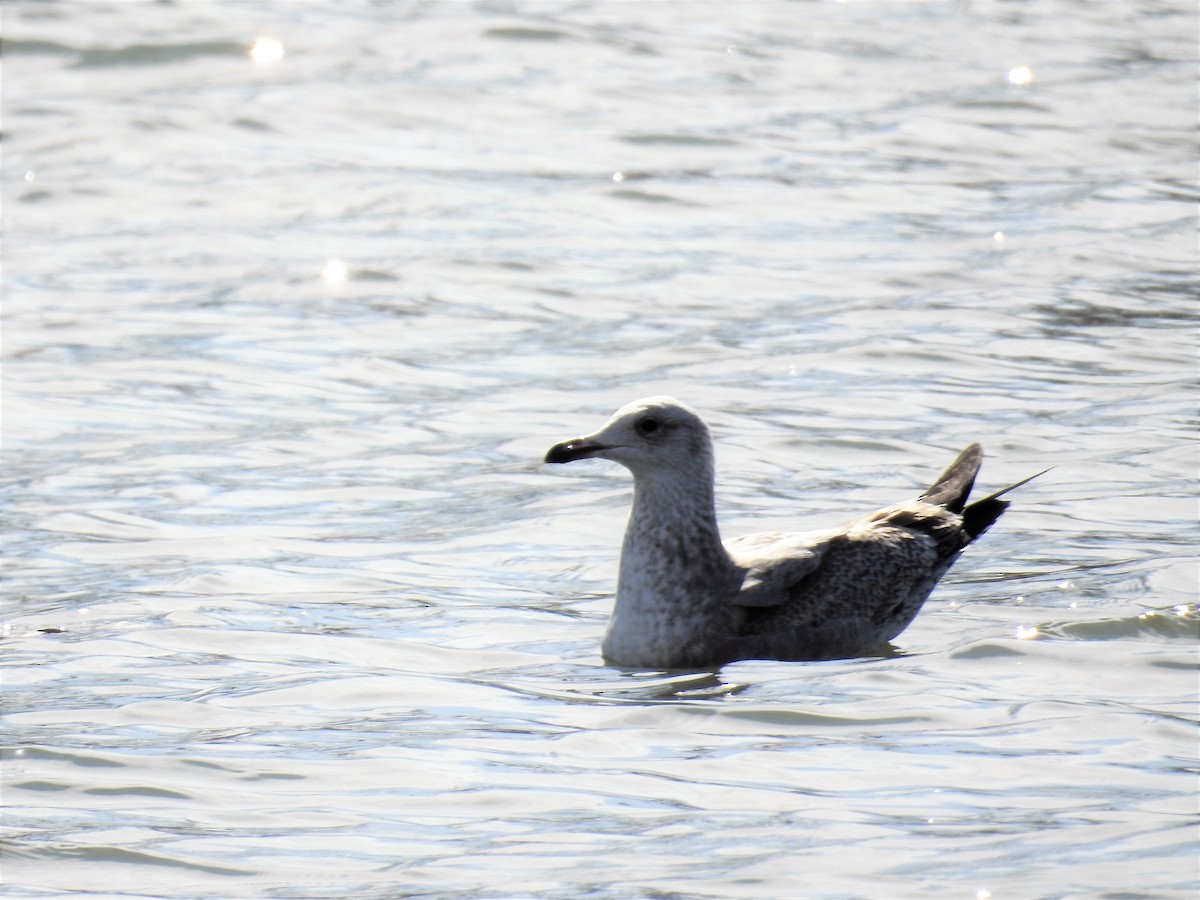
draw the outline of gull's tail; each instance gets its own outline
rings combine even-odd
[[[1016,482],[968,505],[967,501],[983,458],[983,449],[977,442],[963,450],[958,457],[938,478],[935,482],[921,497],[923,501],[943,507],[962,516],[963,527],[972,541],[985,532],[1003,513],[1010,506],[1010,502],[999,498],[1045,473],[1047,469]]]
[[[983,459],[983,450],[980,444],[974,443],[963,450],[960,454],[921,497],[923,501],[946,508],[951,512],[962,513]]]

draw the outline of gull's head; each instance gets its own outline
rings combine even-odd
[[[546,463],[564,463],[587,458],[602,458],[620,462],[636,474],[658,470],[684,472],[702,468],[711,469],[711,443],[707,426],[694,410],[671,397],[657,396],[636,401],[618,410],[601,429],[590,435],[562,442],[550,448],[545,457]]]

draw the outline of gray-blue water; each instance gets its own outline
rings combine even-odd
[[[4,593],[4,884],[9,896],[371,898],[1193,897],[1197,878],[1196,9],[1190,2],[636,3],[8,2],[3,9]],[[627,473],[598,461],[550,470],[539,462],[550,443],[591,430],[625,401],[670,392],[704,412],[716,435],[724,532],[824,527],[916,493],[970,440],[986,445],[985,489],[1054,465],[956,566],[889,658],[814,663],[743,662],[707,674],[609,669],[598,656],[630,493]]]

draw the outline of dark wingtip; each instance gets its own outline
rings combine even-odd
[[[1007,486],[967,506],[962,512],[963,527],[973,540],[986,531],[1004,512],[1010,505],[1010,501],[998,499],[1006,494],[1051,470],[1048,468]]]
[[[962,526],[972,542],[990,528],[1007,509],[1010,505],[1010,501],[1002,500],[991,497],[971,504],[962,511]]]

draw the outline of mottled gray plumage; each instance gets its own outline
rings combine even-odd
[[[1000,496],[1028,479],[968,505],[967,499],[984,454],[977,443],[966,448],[921,498],[888,507],[842,528],[822,532],[754,534],[722,542],[717,525],[713,493],[714,475],[712,446],[707,426],[693,410],[670,397],[651,397],[623,407],[597,433],[557,444],[545,456],[551,464],[598,456],[624,464],[634,475],[634,502],[623,544],[616,603],[602,647],[606,661],[621,666],[663,668],[707,667],[747,658],[802,660],[854,657],[874,652],[906,629],[935,585],[965,547],[988,528],[1009,505]]]

